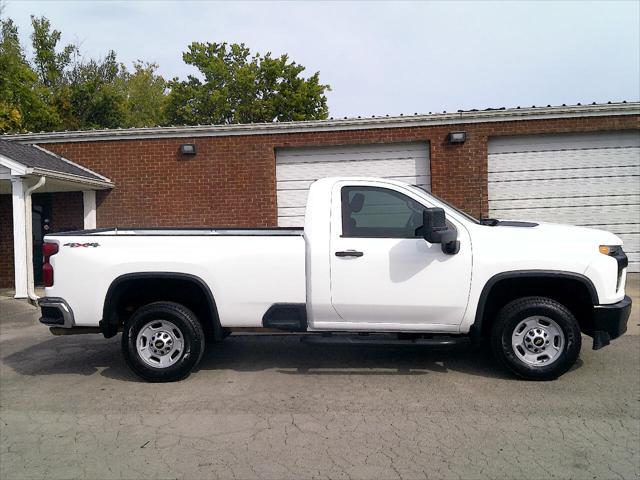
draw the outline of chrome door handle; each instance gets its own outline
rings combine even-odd
[[[352,250],[347,250],[345,251],[339,251],[335,252],[335,256],[340,257],[361,257],[364,255],[363,252]]]

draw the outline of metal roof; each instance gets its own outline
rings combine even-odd
[[[500,122],[605,116],[640,115],[640,102],[610,102],[605,104],[571,105],[537,107],[495,108],[476,110],[409,115],[356,118],[331,119],[325,120],[219,125],[175,126],[96,130],[30,133],[3,136],[4,139],[24,143],[47,143],[160,138],[185,138],[242,135],[261,135],[293,133],[393,128]]]
[[[4,157],[8,159],[35,170],[39,173],[57,173],[97,182],[102,183],[111,183],[109,179],[75,163],[40,147],[18,143],[0,139],[0,156]]]

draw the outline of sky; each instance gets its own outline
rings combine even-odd
[[[15,20],[26,43],[30,33],[30,15],[45,16],[63,33],[62,42],[80,44],[85,57],[99,57],[114,49],[120,61],[128,65],[138,59],[157,63],[164,77],[183,77],[195,71],[182,62],[182,53],[191,41],[244,43],[253,51],[278,55],[286,53],[310,73],[320,72],[320,80],[333,88],[327,95],[331,117],[411,114],[502,107],[555,105],[640,99],[640,1],[605,2],[515,1],[334,2],[294,1],[281,2],[131,1],[30,1],[4,0],[4,16]]]

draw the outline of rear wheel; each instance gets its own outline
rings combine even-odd
[[[557,301],[544,297],[526,297],[512,301],[500,310],[492,329],[491,345],[495,357],[510,370],[520,377],[532,380],[549,380],[557,378],[570,369],[578,358],[581,347],[581,337],[579,325],[571,312]]]
[[[184,379],[199,362],[204,351],[204,333],[201,325],[195,315],[187,308],[179,304],[171,302],[156,302],[140,308],[125,324],[122,337],[122,349],[126,362],[136,374],[146,380],[154,382],[167,382]]]

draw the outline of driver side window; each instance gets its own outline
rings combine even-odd
[[[422,214],[424,206],[411,198],[399,192],[387,188],[364,186],[348,186],[341,189],[342,206],[342,237],[384,238],[414,238],[422,236],[415,231],[422,226]]]

